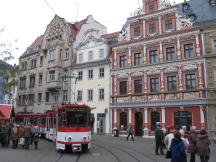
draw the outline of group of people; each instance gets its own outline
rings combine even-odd
[[[2,145],[2,147],[7,147],[10,145],[10,141],[12,141],[12,148],[14,149],[18,148],[18,145],[21,145],[22,148],[29,149],[29,145],[33,143],[34,141],[35,149],[38,149],[38,143],[40,134],[38,126],[33,126],[29,123],[28,123],[24,125],[23,123],[17,124],[18,123],[13,123],[11,127],[9,123],[6,123],[8,124],[2,123],[0,125],[0,141]]]
[[[207,162],[209,161],[210,153],[210,147],[209,147],[211,143],[209,139],[208,135],[205,129],[198,130],[197,131],[195,126],[192,126],[188,132],[186,129],[175,130],[175,128],[173,127],[168,127],[166,133],[162,130],[160,125],[157,125],[157,128],[155,132],[155,137],[156,147],[155,151],[156,155],[158,155],[158,151],[160,148],[160,154],[164,156],[164,152],[163,151],[165,147],[167,150],[166,154],[166,158],[170,158],[172,162],[187,162],[187,153],[190,154],[190,162],[195,162],[196,153],[200,158],[200,162]]]

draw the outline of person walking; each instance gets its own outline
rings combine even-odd
[[[30,141],[32,130],[30,124],[31,123],[27,123],[24,127],[24,137],[25,141],[24,146],[25,149],[29,149]]]
[[[19,144],[20,144],[23,149],[24,147],[24,141],[25,143],[24,134],[24,125],[22,122],[20,125],[18,136],[19,134]]]
[[[164,153],[163,154],[164,139],[164,135],[163,131],[158,123],[155,133],[155,140],[156,144],[155,151],[156,155],[158,155],[158,150],[160,147],[160,154],[163,155]]]
[[[36,151],[38,149],[39,135],[39,127],[38,126],[34,126],[33,133],[33,140],[35,147]]]
[[[170,148],[172,140],[174,137],[175,130],[173,126],[171,129],[170,127],[169,133],[165,136],[164,140],[164,144],[165,144],[167,149],[166,158],[171,158]]]
[[[197,136],[196,128],[195,126],[191,126],[188,138],[189,144],[187,152],[190,153],[190,162],[195,162],[195,156],[197,149],[196,151]]]
[[[18,128],[16,124],[17,123],[14,123],[12,129],[11,128],[11,133],[12,147],[14,149],[18,147]]]
[[[178,130],[174,135],[174,139],[173,137],[170,148],[171,156],[171,162],[187,162],[186,150],[185,145],[181,138],[181,134]]]
[[[201,129],[200,133],[197,138],[197,153],[200,157],[200,161],[203,162],[207,162],[209,161],[210,153],[210,148],[209,146],[211,143],[208,136],[206,131],[205,129]]]
[[[134,140],[132,127],[129,127],[127,131],[128,134],[127,139],[127,141],[130,135],[132,139],[133,142]]]

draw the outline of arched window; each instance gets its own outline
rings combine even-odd
[[[183,127],[181,126],[186,126],[187,129],[189,129],[192,124],[192,116],[191,112],[185,111],[177,111],[179,112],[175,112],[174,115],[174,125],[176,129],[180,129]]]
[[[155,111],[151,112],[151,129],[153,132],[156,128],[156,123],[159,122],[160,122],[160,114],[161,113]]]
[[[121,112],[120,115],[120,129],[123,130],[127,130],[127,113],[125,112]]]

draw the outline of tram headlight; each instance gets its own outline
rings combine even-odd
[[[68,137],[68,141],[71,142],[72,141],[72,137]]]
[[[86,141],[87,141],[87,137],[83,137],[83,140]]]

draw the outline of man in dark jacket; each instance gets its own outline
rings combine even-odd
[[[157,156],[158,154],[158,150],[160,147],[160,154],[163,155],[164,154],[163,151],[163,145],[164,147],[163,143],[164,139],[164,135],[163,131],[160,126],[161,125],[157,125],[157,127],[155,133],[155,139],[156,145],[155,152]]]
[[[195,154],[197,150],[196,151],[197,137],[197,133],[195,129],[197,128],[194,126],[192,126],[190,130],[188,140],[189,142],[188,153],[190,153],[190,162],[195,162]]]
[[[177,131],[174,135],[174,139],[173,137],[170,148],[171,154],[171,162],[187,162],[186,151],[185,145],[181,138],[181,133]]]

